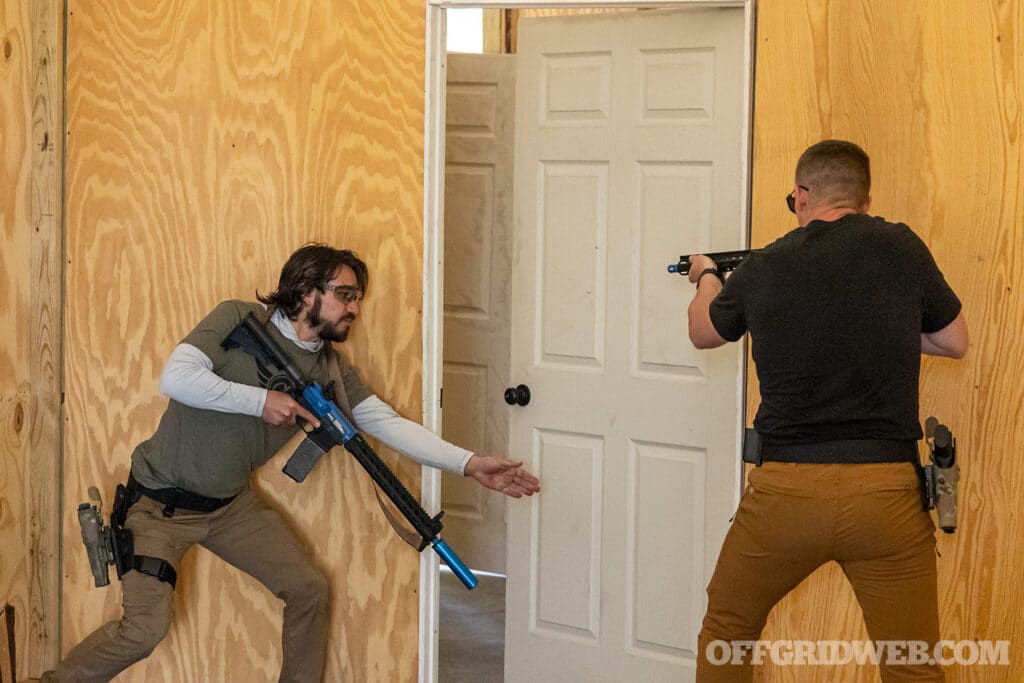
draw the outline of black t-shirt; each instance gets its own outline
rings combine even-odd
[[[780,445],[852,439],[920,440],[918,389],[922,334],[938,331],[956,319],[962,304],[946,282],[925,244],[905,225],[861,214],[851,214],[833,222],[814,221],[793,231],[763,249],[754,252],[734,271],[710,307],[710,318],[719,336],[734,342],[750,331],[753,357],[760,385],[761,403],[753,424],[766,443]]]

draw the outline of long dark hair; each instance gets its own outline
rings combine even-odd
[[[301,247],[292,254],[282,268],[277,289],[269,294],[263,296],[257,291],[257,299],[265,305],[279,307],[287,317],[294,320],[302,308],[304,296],[315,289],[323,293],[323,285],[336,275],[340,267],[347,266],[354,270],[359,288],[365,293],[368,283],[368,272],[366,264],[351,250],[340,250],[321,243],[310,243]]]

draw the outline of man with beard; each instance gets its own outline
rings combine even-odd
[[[318,428],[319,421],[288,394],[274,389],[274,379],[248,352],[222,348],[222,341],[250,313],[255,313],[302,374],[333,390],[337,402],[359,429],[426,465],[471,476],[484,486],[516,498],[539,491],[539,481],[517,462],[503,457],[481,456],[447,443],[422,426],[401,417],[363,385],[357,373],[330,344],[346,340],[368,284],[367,266],[352,252],[312,243],[297,250],[283,267],[277,290],[253,303],[232,300],[220,304],[193,329],[173,351],[161,375],[161,391],[171,399],[155,434],[135,448],[128,485],[130,506],[125,525],[134,534],[135,568],[122,576],[124,617],[100,627],[71,651],[56,671],[44,673],[42,681],[107,681],[131,664],[148,656],[168,631],[176,573],[185,552],[197,543],[258,580],[284,602],[282,681],[320,681],[323,672],[328,616],[328,579],[309,562],[305,548],[283,519],[250,488],[250,474],[272,457],[294,435],[298,417]]]

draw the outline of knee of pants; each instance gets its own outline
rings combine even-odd
[[[700,633],[700,637],[709,641],[715,640],[736,641],[759,640],[766,624],[766,620],[762,620],[746,618],[738,618],[721,615],[706,615]]]
[[[701,631],[712,639],[737,640],[755,640],[759,638],[767,622],[768,613],[774,605],[763,605],[752,599],[737,599],[737,591],[719,592],[709,586],[708,592],[709,600]]]
[[[135,653],[141,658],[149,656],[166,635],[169,629],[170,621],[170,615],[157,615],[153,614],[144,619],[122,619],[119,625],[119,630],[123,639],[130,644]]]
[[[173,590],[170,584],[132,570],[122,577],[123,605],[124,611],[122,619],[116,623],[116,632],[114,636],[128,650],[140,657],[148,656],[168,632],[172,616]]]
[[[287,602],[310,602],[326,604],[329,593],[329,584],[326,576],[319,570],[310,566],[306,571],[294,574],[277,596]]]

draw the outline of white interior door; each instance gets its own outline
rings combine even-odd
[[[512,185],[515,61],[512,55],[449,54],[447,61],[445,208],[443,399],[443,437],[451,442],[489,453],[508,453],[509,408],[502,398],[509,377],[510,351],[510,297],[508,285],[511,275]],[[505,574],[505,497],[461,476],[445,473],[442,477],[442,508],[445,512],[445,539],[460,552],[461,559],[475,569]]]
[[[710,352],[695,350],[688,341],[685,311],[694,289],[685,279],[665,272],[681,253],[735,249],[744,245],[744,10],[740,8],[637,12],[524,20],[519,24],[515,168],[516,210],[513,268],[512,382],[530,386],[532,403],[512,412],[511,443],[543,481],[541,495],[510,508],[505,671],[507,681],[692,681],[697,637],[705,606],[705,590],[739,493],[743,349],[732,344]]]

